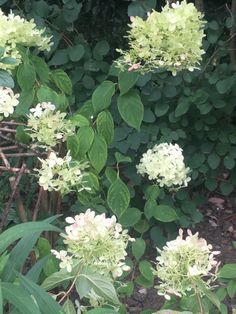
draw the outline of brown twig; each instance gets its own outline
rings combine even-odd
[[[21,167],[20,171],[16,179],[12,188],[12,192],[10,197],[2,214],[2,219],[0,224],[0,228],[2,231],[2,228],[6,225],[6,221],[11,207],[12,202],[14,198],[17,188],[18,185],[26,168],[26,164],[24,162]]]
[[[8,168],[4,166],[0,166],[0,170],[5,171],[12,172],[10,173],[15,173],[20,172],[21,169],[19,168],[12,167]],[[29,169],[25,169],[24,174],[29,174],[31,173]]]
[[[18,122],[10,121],[1,121],[0,124],[1,126],[1,124],[6,125],[14,125],[19,126],[20,125],[24,126],[27,124]]]
[[[9,169],[11,168],[10,164],[7,159],[6,156],[2,151],[1,149],[0,152],[0,156],[4,163],[6,168]]]
[[[8,153],[4,155],[7,157],[24,157],[39,156],[47,154],[42,152],[43,153],[36,152],[38,153],[34,152],[36,153]]]
[[[37,220],[37,216],[40,208],[41,199],[43,194],[43,187],[40,187],[40,189],[38,195],[38,196],[35,207],[33,211],[33,214],[32,221],[36,221]]]
[[[20,220],[22,221],[20,222],[27,222],[27,218],[23,203],[21,199],[19,191],[16,185],[14,196],[15,199]],[[14,187],[16,179],[15,177],[11,177],[10,179],[9,177],[10,184],[12,191],[14,191]]]
[[[11,145],[13,146],[9,146],[1,147],[0,150],[3,151],[14,150],[19,148],[19,146],[15,145]]]
[[[14,129],[4,128],[0,128],[0,132],[14,133],[16,133],[16,130]]]

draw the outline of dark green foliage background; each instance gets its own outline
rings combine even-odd
[[[236,91],[235,86],[236,80],[235,67],[231,64],[229,55],[230,39],[235,22],[228,9],[225,1],[209,1],[205,2],[207,23],[204,44],[206,52],[201,68],[192,72],[183,72],[174,77],[164,71],[137,77],[118,77],[118,72],[111,63],[119,56],[115,49],[127,47],[127,43],[125,37],[129,16],[138,15],[142,17],[153,8],[159,9],[164,2],[152,0],[127,1],[123,0],[105,1],[94,0],[28,1],[0,1],[3,10],[7,12],[11,9],[16,13],[26,17],[27,19],[34,18],[39,26],[46,27],[53,36],[54,45],[50,52],[45,54],[46,60],[51,69],[63,68],[72,80],[74,93],[70,94],[64,86],[60,89],[68,95],[70,110],[81,114],[89,119],[92,115],[97,127],[83,129],[94,144],[94,132],[96,128],[96,150],[101,152],[101,156],[105,155],[108,147],[107,168],[103,169],[105,160],[95,161],[94,167],[99,173],[100,187],[95,177],[90,177],[97,190],[96,194],[80,193],[78,200],[70,209],[75,212],[91,207],[103,212],[110,206],[106,199],[108,188],[115,182],[120,184],[116,188],[124,192],[124,207],[128,201],[129,207],[120,217],[122,224],[127,227],[132,226],[136,237],[150,236],[155,245],[161,246],[165,240],[166,232],[175,232],[177,226],[188,227],[201,221],[203,215],[195,208],[204,203],[207,192],[215,192],[225,196],[232,195],[236,181],[236,128],[235,101]],[[177,142],[183,149],[187,164],[192,170],[192,181],[188,189],[182,189],[173,196],[159,189],[137,175],[135,167],[144,151],[160,142]],[[126,120],[121,113],[119,102],[119,93],[124,93],[124,101],[136,94],[140,96],[144,109],[144,116],[139,130],[139,122],[126,121],[137,114],[131,105],[128,109]],[[96,112],[91,103],[93,92],[105,79],[114,83],[115,93],[110,104],[109,98],[105,106],[105,95],[101,97],[101,107]],[[157,211],[171,211],[170,207],[176,210],[171,219],[160,217]],[[25,90],[26,107],[20,109],[27,113],[33,97]],[[114,141],[110,141],[113,131],[113,122],[108,112],[103,110],[109,107],[114,121]],[[133,86],[122,92],[122,84],[125,86],[133,80]],[[115,156],[117,152],[129,157],[122,160]],[[90,161],[94,158],[91,149],[88,154]],[[122,181],[116,182],[117,170]],[[122,180],[128,186],[129,194],[123,185]],[[67,106],[66,101],[62,101],[61,106]],[[78,151],[78,159],[82,153]],[[102,125],[99,130],[99,120]],[[64,202],[71,202],[68,198]]]

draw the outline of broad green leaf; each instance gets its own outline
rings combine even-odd
[[[143,275],[140,275],[135,278],[135,282],[139,285],[146,288],[151,288],[153,286],[153,282],[146,279]]]
[[[120,91],[121,95],[123,95],[129,91],[135,84],[138,79],[139,75],[138,72],[130,71],[123,71],[119,73],[118,80]]]
[[[182,96],[179,101],[177,106],[175,110],[175,117],[179,117],[185,114],[189,109],[191,105],[191,104],[187,98],[183,98]]]
[[[229,279],[236,278],[236,263],[234,264],[227,264],[222,267],[219,272],[218,277],[223,278],[225,278]]]
[[[11,88],[14,88],[14,81],[12,77],[8,72],[4,70],[0,70],[0,86]]]
[[[128,189],[124,182],[119,178],[117,178],[111,185],[108,190],[107,199],[108,205],[109,207],[118,218],[121,216],[124,211],[128,208],[130,200],[130,194]]]
[[[26,290],[19,286],[14,285],[13,283],[1,282],[1,285],[3,298],[7,300],[10,304],[14,305],[21,314],[33,314],[31,313],[37,314],[41,314],[41,313],[35,302],[32,297]]]
[[[20,279],[20,282],[26,291],[27,290],[33,296],[37,303],[39,307],[40,311],[41,314],[49,314],[47,313],[54,314],[59,314],[64,312],[61,306],[44,290],[38,285],[33,282],[24,276],[23,277],[20,273],[19,275]],[[35,312],[31,312],[31,314],[33,313]]]
[[[141,238],[137,238],[132,244],[132,253],[137,261],[138,260],[143,256],[144,252],[145,254],[146,245],[145,241]]]
[[[228,92],[232,87],[235,83],[235,75],[231,76],[225,79],[221,80],[219,80],[216,84],[216,88],[219,93],[220,94],[224,94]]]
[[[106,178],[108,179],[110,183],[113,183],[117,178],[117,172],[111,167],[107,167],[105,171]]]
[[[220,157],[215,153],[211,153],[208,157],[208,163],[211,168],[212,169],[214,170],[215,169],[219,166],[221,158],[220,160]]]
[[[89,280],[85,277],[80,275],[76,281],[76,290],[79,295],[80,299],[82,299],[86,296],[88,295],[88,294],[91,290],[93,286]]]
[[[82,157],[87,153],[91,146],[94,140],[94,131],[92,127],[88,126],[83,126],[78,130],[77,135],[78,140],[79,144],[79,155]]]
[[[125,156],[118,152],[117,153],[116,151],[115,156],[117,163],[128,163],[132,162],[132,160],[129,156]]]
[[[65,270],[67,269],[63,269],[58,272],[54,273],[48,277],[44,280],[41,286],[46,290],[50,290],[58,286],[64,282],[70,280],[74,279],[75,275],[73,272],[69,273]]]
[[[160,205],[156,206],[156,211],[154,215],[154,218],[160,221],[165,222],[171,222],[177,220],[178,218],[177,214],[175,210],[169,206],[165,205]]]
[[[58,109],[62,111],[66,109],[68,106],[68,101],[64,93],[62,93],[60,94],[55,92],[55,91],[48,87],[43,85],[38,89],[37,93],[37,97],[39,102],[52,102],[57,108]]]
[[[7,254],[7,252],[3,252],[5,253],[1,254],[0,259],[0,275],[1,275],[7,264],[10,254]]]
[[[46,62],[41,58],[35,55],[31,55],[30,57],[34,65],[35,70],[41,82],[48,82],[49,78],[49,68]]]
[[[130,90],[130,91],[125,94],[126,95],[121,95],[118,97],[118,101],[117,103],[119,112],[124,121],[130,126],[134,128],[138,131],[140,130],[141,123],[143,119],[144,113],[144,108],[140,97],[138,92],[135,90]]]
[[[198,288],[203,294],[205,296],[220,310],[221,306],[220,300],[219,299],[216,293],[213,293],[210,289],[206,288],[205,284],[200,281],[199,281],[196,283]]]
[[[115,289],[111,281],[107,278],[98,274],[89,274],[83,273],[79,276],[84,277],[90,282],[90,283],[92,287],[97,294],[102,297],[106,300],[110,301],[115,304],[120,304],[119,300],[116,293]]]
[[[102,40],[98,42],[95,46],[93,52],[94,58],[97,60],[102,60],[104,56],[108,54],[110,48],[108,42],[106,40]]]
[[[109,81],[104,81],[103,83],[96,88],[92,96],[92,102],[94,110],[97,113],[107,108],[108,108],[111,103],[112,96],[114,95],[115,91],[115,85],[113,82]]]
[[[148,281],[153,282],[154,278],[153,269],[151,263],[145,260],[144,260],[139,263],[139,270],[143,277],[145,277]]]
[[[76,314],[76,310],[73,303],[70,299],[67,299],[65,303],[63,305],[63,309],[65,313],[66,314]]]
[[[98,133],[102,135],[105,139],[108,145],[112,142],[114,135],[114,122],[111,113],[108,111],[103,111],[99,113],[97,118],[96,123]]]
[[[150,199],[152,200],[156,200],[160,194],[160,189],[158,185],[151,185],[150,187],[149,185],[145,191],[145,197],[148,201]]]
[[[18,141],[25,144],[29,144],[31,138],[30,137],[26,132],[24,126],[18,126],[16,129],[16,134],[15,136]]]
[[[51,72],[51,78],[52,80],[56,85],[59,89],[61,91],[68,95],[71,95],[72,91],[72,83],[69,77],[63,70],[59,69],[58,69]]]
[[[121,215],[119,221],[124,228],[126,228],[135,225],[140,219],[142,214],[140,210],[136,208],[127,208]]]
[[[234,280],[230,280],[230,281],[227,286],[227,292],[231,299],[232,298],[236,295],[236,281]]]
[[[36,78],[36,73],[33,64],[28,61],[19,65],[18,69],[17,70],[17,81],[22,90],[31,90],[34,85]]]
[[[84,56],[85,50],[84,46],[82,44],[78,44],[74,46],[69,48],[68,51],[70,60],[74,62],[77,62]]]
[[[155,216],[157,209],[157,204],[155,200],[156,199],[148,199],[146,203],[145,204],[144,209],[144,213],[146,217],[148,220],[153,217]]]
[[[23,90],[20,94],[19,100],[19,104],[16,106],[15,113],[19,115],[24,115],[29,113],[29,110],[33,103],[34,98],[35,94],[35,90],[33,88],[29,90]]]
[[[89,159],[93,167],[99,172],[103,169],[106,163],[107,159],[107,145],[105,140],[103,136],[99,134],[95,134],[94,140],[92,145],[88,153]]]
[[[1,280],[0,281],[0,314],[3,314],[3,297],[2,293]]]
[[[167,310],[162,310],[158,311],[152,314],[193,314],[192,312],[186,311],[181,311]]]
[[[76,159],[77,158],[79,154],[79,150],[80,142],[78,138],[78,136],[74,135],[72,135],[68,137],[66,142],[67,144],[67,150],[71,152],[70,153],[73,159]]]
[[[73,114],[69,119],[71,121],[74,123],[75,123],[75,125],[80,127],[89,126],[90,124],[89,120],[84,116],[80,114],[76,113],[77,114]]]
[[[29,235],[33,233],[47,231],[54,231],[58,232],[62,231],[58,228],[46,222],[42,221],[38,222],[28,222],[19,224],[12,227],[3,232],[0,236],[0,253],[2,253],[9,245],[13,243],[17,240],[25,236]]]

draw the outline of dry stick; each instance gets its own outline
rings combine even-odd
[[[43,191],[43,187],[40,187],[40,189],[38,195],[37,201],[35,207],[33,211],[33,216],[32,221],[36,221],[37,220],[37,216],[40,208],[40,204],[44,189]]]
[[[9,169],[11,168],[10,164],[7,159],[5,155],[2,151],[1,149],[0,152],[0,156],[4,163],[6,168]]]
[[[1,124],[6,125],[16,125],[16,126],[20,125],[24,126],[27,124],[18,122],[10,121],[1,121],[0,124],[1,126]]]
[[[3,132],[12,133],[16,133],[16,130],[14,129],[4,128],[0,128],[0,131]]]
[[[21,222],[27,222],[27,217],[22,200],[21,199],[19,191],[17,187],[16,187],[14,196],[16,203],[19,216]],[[10,185],[13,192],[14,190],[14,186],[16,179],[15,177],[11,177],[10,179],[9,177]]]
[[[11,145],[13,146],[5,146],[0,148],[1,151],[14,150],[19,148],[19,146],[15,145]]]
[[[0,170],[2,171],[6,171],[14,173],[20,172],[21,169],[20,168],[16,168],[14,167],[8,168],[4,166],[0,166]],[[24,174],[28,174],[31,173],[29,169],[25,169]]]
[[[4,155],[7,157],[24,157],[37,156],[41,156],[47,154],[42,152],[42,153],[37,152],[39,153],[8,153]]]
[[[0,225],[0,227],[1,231],[4,226],[5,226],[6,222],[10,209],[11,205],[15,195],[17,188],[18,185],[26,168],[26,164],[24,163],[23,163],[19,173],[15,181],[13,186],[11,195],[4,210],[2,215],[2,219]]]
[[[37,150],[25,144],[21,143],[19,143],[19,142],[0,133],[0,138],[2,138],[8,141],[9,142],[13,143],[19,147],[21,147],[32,150],[33,151],[38,154],[40,154]]]

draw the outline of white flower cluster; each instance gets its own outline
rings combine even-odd
[[[160,295],[164,295],[166,299],[170,299],[170,295],[173,294],[181,297],[186,294],[186,292],[194,289],[194,282],[201,280],[203,284],[209,287],[209,285],[215,278],[215,274],[210,271],[214,269],[217,271],[218,263],[213,257],[221,252],[217,251],[212,251],[212,246],[207,244],[206,240],[198,237],[198,233],[193,235],[189,229],[188,232],[188,236],[183,240],[183,230],[180,229],[178,237],[174,240],[167,243],[163,250],[157,249],[160,254],[157,258],[157,262],[155,274],[157,275],[161,282],[159,286],[157,286]],[[209,278],[206,284],[203,279],[207,275]]]
[[[129,51],[118,50],[122,53],[122,58],[116,62],[122,68],[129,67],[129,71],[138,70],[142,72],[146,72],[154,70],[158,68],[164,68],[172,72],[173,75],[184,69],[191,71],[198,65],[202,58],[204,51],[202,48],[202,40],[204,36],[203,28],[205,23],[202,19],[202,15],[197,10],[192,3],[188,3],[184,1],[171,4],[167,3],[162,12],[152,11],[145,20],[137,16],[131,18],[130,30],[128,34],[129,44]]]
[[[37,140],[39,146],[46,147],[46,148],[53,147],[61,140],[64,141],[66,140],[67,136],[72,135],[74,131],[73,123],[65,119],[66,113],[62,113],[56,109],[55,105],[54,105],[49,102],[38,103],[35,108],[30,109],[31,114],[28,117],[28,130],[29,134],[33,140]]]
[[[161,187],[174,188],[179,188],[187,185],[191,179],[188,175],[190,171],[189,167],[185,167],[183,154],[182,153],[182,149],[176,144],[161,143],[161,144],[155,146],[151,149],[144,153],[137,168],[138,173],[143,176],[147,175],[149,180],[155,180]]]
[[[18,94],[14,94],[13,90],[9,88],[4,87],[0,87],[0,119],[2,118],[1,115],[2,115],[5,117],[7,117],[14,112],[14,107],[16,107],[18,105],[19,101],[18,99],[20,95]]]
[[[0,63],[0,67],[5,70],[12,69],[21,63],[21,56],[17,48],[17,44],[27,47],[37,46],[40,50],[50,50],[51,45],[50,40],[51,38],[44,36],[45,28],[40,30],[35,27],[37,27],[33,19],[29,21],[26,20],[17,15],[16,17],[13,13],[6,15],[0,10],[0,27],[1,31],[0,36],[0,47],[3,47],[5,50],[3,57],[8,57],[13,58],[17,61],[13,64],[8,64]]]
[[[95,215],[95,212],[89,209],[85,212],[75,216],[74,218],[70,217],[66,217],[66,222],[71,224],[65,228],[66,234],[61,235],[65,238],[64,242],[67,246],[67,251],[69,256],[62,251],[58,252],[53,249],[52,253],[63,262],[60,265],[61,268],[67,268],[68,273],[72,270],[73,261],[79,261],[84,265],[89,266],[94,269],[94,271],[104,274],[111,273],[114,278],[122,275],[123,271],[128,271],[130,268],[126,265],[124,261],[127,255],[126,250],[129,241],[135,241],[127,235],[127,230],[122,230],[122,226],[116,222],[116,217],[106,218],[105,214]]]
[[[86,162],[82,163],[77,161],[72,161],[69,151],[64,158],[57,157],[55,152],[51,152],[48,158],[45,160],[39,158],[42,164],[41,168],[35,170],[38,172],[39,180],[39,185],[45,189],[43,190],[54,191],[60,191],[64,195],[68,193],[73,190],[75,190],[78,192],[82,190],[91,190],[85,186],[86,180],[85,181],[86,174],[84,171],[88,166]]]

